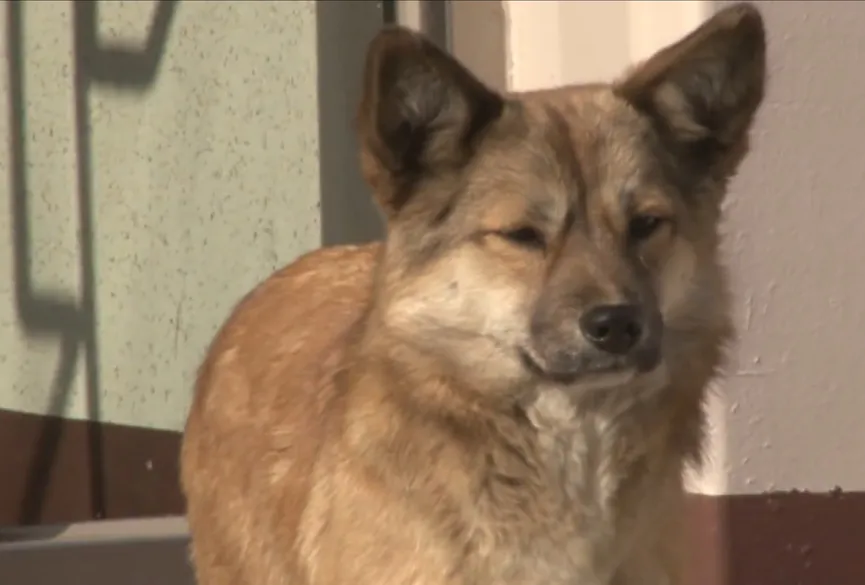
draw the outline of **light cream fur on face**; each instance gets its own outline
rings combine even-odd
[[[518,358],[516,348],[529,346],[529,328],[531,305],[526,301],[527,291],[498,273],[485,273],[484,255],[465,248],[456,252],[424,277],[414,281],[395,296],[387,314],[388,324],[396,330],[408,331],[413,341],[433,351],[446,353],[451,360],[461,366],[474,369],[477,376],[501,380],[526,378],[524,366]],[[570,404],[578,394],[627,385],[638,393],[650,394],[669,384],[669,371],[663,359],[658,367],[648,373],[614,372],[584,377],[570,385],[550,384],[547,393],[542,387],[537,396],[547,402],[565,388]],[[685,259],[669,277],[670,294],[677,295],[670,306],[676,307],[675,299],[686,303],[691,273],[696,261],[688,246],[681,245],[681,256]]]
[[[412,280],[395,292],[387,308],[386,323],[396,332],[404,331],[412,342],[445,358],[454,365],[475,370],[476,376],[501,380],[523,378],[527,375],[515,349],[528,343],[531,306],[523,283],[516,283],[500,272],[490,270],[489,258],[474,249],[475,244],[467,244],[432,266],[421,277]]]

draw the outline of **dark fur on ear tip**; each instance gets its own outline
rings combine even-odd
[[[694,159],[695,164],[701,171],[726,175],[733,171],[747,150],[748,134],[755,115],[764,97],[766,76],[766,34],[762,17],[757,9],[749,3],[738,3],[721,10],[685,38],[661,50],[636,68],[614,86],[616,93],[650,118],[662,136],[682,156]]]
[[[641,92],[662,81],[664,76],[677,65],[681,65],[689,61],[698,67],[700,61],[707,65],[706,61],[715,60],[726,61],[727,69],[735,69],[750,66],[753,80],[764,77],[765,71],[766,33],[763,19],[758,9],[751,4],[743,2],[725,8],[716,13],[699,27],[681,40],[664,48],[635,68],[617,84],[618,92],[627,96]]]
[[[727,7],[718,12],[715,16],[719,21],[719,26],[725,25],[731,28],[744,32],[751,31],[761,38],[765,38],[765,31],[763,19],[761,13],[752,3],[746,2],[738,2]]]
[[[406,187],[425,173],[462,163],[472,156],[472,147],[481,132],[502,114],[505,100],[481,82],[452,56],[419,33],[397,26],[390,26],[382,30],[370,44],[367,54],[363,85],[363,94],[357,120],[364,174],[386,212],[398,211],[407,200],[410,189]]]

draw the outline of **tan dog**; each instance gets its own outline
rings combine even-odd
[[[199,585],[675,585],[681,583],[683,466],[699,458],[703,436],[703,399],[731,331],[727,284],[718,258],[720,206],[728,181],[747,152],[750,125],[764,92],[765,42],[761,16],[748,5],[735,5],[616,82],[502,97],[485,87],[455,60],[415,33],[392,27],[380,33],[369,49],[359,127],[364,173],[388,219],[388,238],[382,246],[332,248],[307,255],[269,278],[241,302],[217,337],[201,369],[183,446],[182,471]]]

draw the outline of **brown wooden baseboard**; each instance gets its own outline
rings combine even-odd
[[[844,492],[837,490],[829,493],[777,492],[750,495],[692,496],[691,501],[692,559],[690,585],[865,585],[865,492]]]
[[[122,519],[183,514],[184,506],[177,479],[181,433],[60,419],[0,410],[0,507],[0,526],[69,523],[101,518]],[[827,493],[777,492],[754,495],[692,496],[690,500],[690,585],[865,585],[865,492],[835,492]]]
[[[178,484],[178,462],[181,433],[114,424],[80,421],[0,410],[0,526],[70,523],[104,518],[117,519],[182,514],[184,507]]]

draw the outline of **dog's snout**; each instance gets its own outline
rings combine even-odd
[[[580,328],[586,339],[599,349],[605,352],[616,355],[623,355],[629,353],[637,344],[640,340],[643,332],[642,312],[638,306],[630,304],[599,305],[587,311],[580,319]]]

